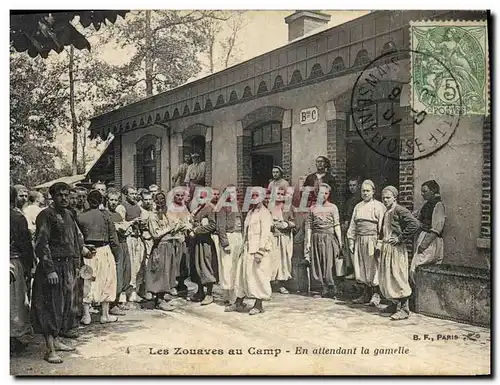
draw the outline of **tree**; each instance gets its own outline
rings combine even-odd
[[[227,38],[221,41],[222,54],[224,59],[224,69],[229,67],[231,60],[235,58],[235,54],[238,36],[242,29],[246,28],[246,24],[244,21],[243,15],[245,11],[236,11],[231,19],[229,23],[230,34]]]
[[[67,105],[68,124],[63,128],[71,133],[72,141],[71,174],[76,175],[85,171],[88,159],[87,154],[88,144],[94,144],[88,140],[88,128],[90,118],[99,113],[102,105],[113,108],[117,106],[115,93],[113,95],[114,84],[110,83],[105,75],[102,80],[97,78],[95,74],[102,74],[109,69],[107,64],[97,58],[101,46],[98,41],[94,45],[93,52],[75,50],[72,46],[66,48],[64,53],[57,56],[51,67],[52,76],[60,78],[61,82],[62,92],[65,96]],[[82,32],[90,41],[92,36],[96,34],[96,30],[88,29]]]
[[[15,53],[11,47],[10,62],[10,160],[11,178],[13,183],[21,183],[31,186],[41,183],[57,175],[56,160],[61,155],[54,145],[54,141],[58,126],[63,126],[68,122],[65,113],[65,96],[60,78],[51,76],[51,71],[41,58],[32,59],[23,53]]]
[[[206,19],[203,24],[208,42],[207,54],[209,62],[209,72],[213,73],[219,70],[228,68],[235,58],[237,40],[241,31],[246,25],[244,21],[244,15],[245,11],[225,11],[222,19]],[[218,40],[220,44],[216,44]]]
[[[129,62],[119,67],[115,67],[113,77],[120,86],[123,91],[127,93],[131,90],[139,97],[147,97],[176,87],[186,82],[201,71],[199,55],[205,52],[208,42],[204,20],[227,20],[227,16],[221,11],[211,11],[149,10],[132,12],[126,21],[110,26],[113,31],[113,38],[121,47],[130,46],[134,47],[135,51]]]
[[[87,155],[89,149],[98,144],[88,139],[89,118],[103,111],[102,108],[114,107],[114,94],[109,90],[115,86],[104,80],[96,80],[95,73],[102,73],[108,66],[96,58],[100,47],[96,43],[93,52],[75,50],[72,45],[58,55],[54,55],[46,61],[39,58],[32,59],[25,54],[16,53],[11,48],[11,174],[20,179],[28,171],[37,177],[29,177],[32,181],[50,175],[36,170],[46,168],[53,171],[63,163],[59,158],[65,157],[60,151],[56,151],[54,140],[57,134],[66,131],[72,133],[72,147],[71,172],[67,175],[83,173],[89,159]],[[88,29],[81,32],[89,39],[96,32]],[[26,146],[29,146],[36,142],[36,149],[27,154]],[[68,169],[61,169],[62,177]],[[44,160],[37,161],[37,157]],[[47,180],[40,180],[37,184]]]

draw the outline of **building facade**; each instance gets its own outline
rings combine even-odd
[[[287,45],[207,77],[92,119],[91,132],[105,139],[110,133],[115,136],[112,144],[114,184],[119,186],[130,182],[142,188],[154,183],[167,190],[171,188],[171,177],[183,159],[184,154],[197,150],[206,161],[206,185],[219,186],[234,182],[241,190],[250,185],[263,185],[268,181],[273,163],[281,165],[293,186],[299,186],[305,175],[315,170],[314,162],[317,155],[326,155],[330,159],[337,182],[336,197],[338,205],[342,209],[346,193],[347,179],[352,176],[373,179],[379,190],[389,183],[399,188],[399,202],[412,210],[423,204],[419,189],[424,181],[434,179],[440,184],[448,218],[444,236],[446,264],[489,268],[490,242],[490,145],[491,131],[489,118],[482,116],[466,116],[462,118],[455,134],[448,145],[430,157],[414,161],[396,161],[379,155],[366,146],[355,130],[351,117],[351,97],[354,83],[365,66],[380,55],[394,50],[409,49],[409,20],[447,19],[454,20],[470,20],[485,19],[485,13],[470,11],[377,11],[349,22],[291,42]],[[401,121],[390,133],[400,139],[413,139],[415,130],[408,98],[390,101]],[[328,17],[310,12],[299,12],[288,19],[289,36],[295,38],[312,27],[328,23]],[[396,83],[405,91],[410,81],[410,71],[400,71],[385,80],[388,91]],[[408,68],[409,56],[398,52],[391,58],[402,63],[401,68]],[[382,91],[375,103],[388,103],[387,97]]]

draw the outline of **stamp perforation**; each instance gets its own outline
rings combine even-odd
[[[466,20],[460,19],[442,20],[426,19],[424,20],[412,20],[409,24],[409,28],[410,50],[413,52],[418,48],[414,46],[414,32],[413,28],[418,26],[423,27],[427,26],[430,27],[451,27],[456,26],[457,28],[464,27],[485,27],[484,39],[484,63],[485,67],[484,84],[484,111],[478,115],[489,116],[490,112],[491,97],[490,96],[491,85],[490,74],[489,48],[488,31],[488,23],[487,19],[482,19]],[[414,107],[417,100],[415,97],[415,88],[413,79],[414,71],[414,57],[410,56],[410,82],[409,93],[411,106]],[[471,111],[472,114],[478,114],[477,112]]]

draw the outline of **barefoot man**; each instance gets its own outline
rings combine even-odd
[[[35,246],[35,252],[40,261],[37,267],[33,287],[33,296],[32,305],[33,317],[37,325],[44,335],[48,352],[44,359],[50,363],[60,363],[64,362],[56,351],[74,351],[73,347],[68,346],[59,341],[58,337],[62,333],[65,321],[70,314],[72,303],[72,294],[74,277],[73,266],[73,260],[79,259],[80,255],[87,256],[91,253],[83,244],[83,238],[69,209],[69,202],[70,188],[66,183],[58,182],[51,186],[49,191],[53,201],[53,206],[48,207],[39,214],[36,220],[37,228]]]

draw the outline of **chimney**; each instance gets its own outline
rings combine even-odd
[[[319,11],[310,11],[305,10],[301,11],[297,11],[291,15],[285,18],[285,21],[288,25],[288,41],[290,42],[296,39],[300,38],[314,30],[318,28],[326,25],[330,21],[331,17],[330,15]]]

